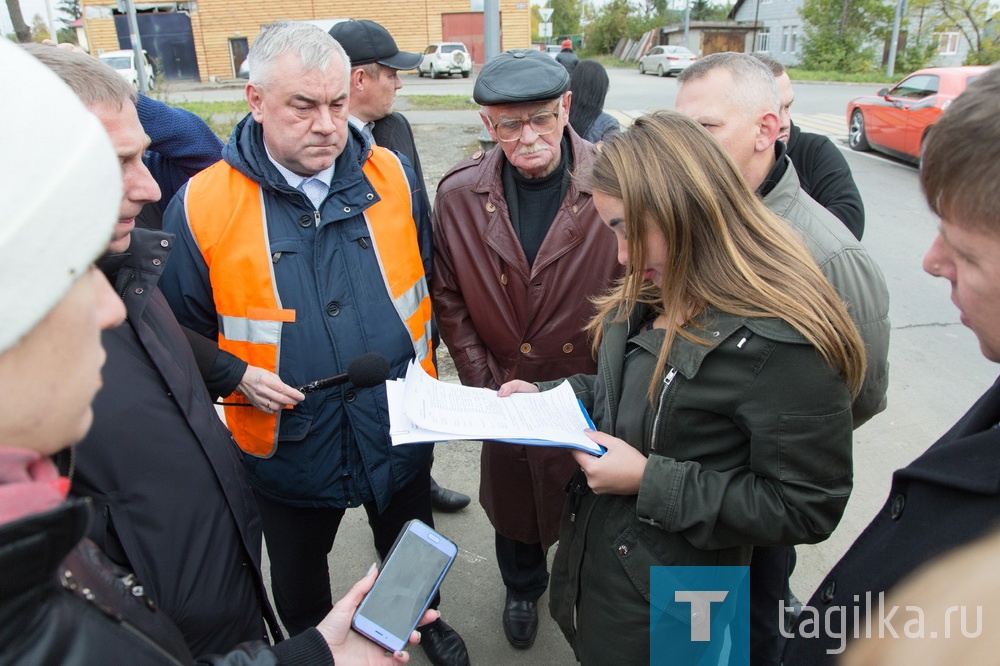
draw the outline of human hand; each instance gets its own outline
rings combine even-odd
[[[266,413],[272,414],[287,406],[294,406],[305,398],[304,394],[283,382],[276,374],[256,366],[248,365],[241,381],[236,390],[248,400],[255,408]]]
[[[573,450],[571,453],[586,475],[588,484],[595,494],[636,495],[639,491],[647,459],[644,455],[623,440],[599,431],[586,431],[589,438],[607,449],[603,456],[597,457],[585,452]]]
[[[369,571],[341,600],[336,603],[331,611],[316,627],[327,643],[338,666],[345,666],[379,664],[404,664],[409,660],[409,654],[402,650],[393,653],[387,652],[383,647],[351,630],[353,616],[365,595],[371,588],[378,576],[377,567],[373,564]],[[439,615],[436,610],[427,610],[420,622],[421,626],[437,619]],[[420,636],[418,631],[414,631],[410,637],[409,644],[419,644]]]
[[[78,45],[67,42],[57,43],[50,39],[44,39],[41,43],[48,46],[53,46],[70,52],[85,53],[87,52]]]
[[[536,393],[540,392],[537,386],[531,383],[520,380],[513,380],[502,385],[497,392],[498,397],[505,397],[515,393]]]

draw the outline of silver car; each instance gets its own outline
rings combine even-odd
[[[638,60],[638,69],[640,74],[653,73],[661,77],[679,74],[698,57],[692,52],[683,46],[669,45],[662,45],[654,47]]]

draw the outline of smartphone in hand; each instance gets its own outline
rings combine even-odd
[[[354,629],[389,650],[396,651],[404,648],[412,632],[433,598],[457,554],[457,546],[452,542],[419,520],[410,520],[405,525],[382,564],[378,578],[356,611],[352,624]]]

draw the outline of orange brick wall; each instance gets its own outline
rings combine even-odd
[[[358,3],[341,0],[198,0],[198,11],[190,15],[196,53],[202,81],[212,76],[228,80],[232,75],[228,40],[232,37],[247,37],[251,45],[261,26],[280,19],[307,20],[346,18],[364,18],[376,21],[388,29],[402,50],[421,53],[429,43],[442,39],[441,14],[469,11],[469,0],[368,0],[362,13],[358,8]],[[502,45],[503,49],[531,47],[529,0],[500,0]],[[113,50],[118,48],[113,18],[84,19],[92,53],[98,53],[98,49]],[[114,6],[114,0],[82,0],[82,6]]]

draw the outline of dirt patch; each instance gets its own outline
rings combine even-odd
[[[413,125],[414,137],[420,158],[426,184],[432,202],[439,182],[445,173],[461,159],[474,153],[479,147],[478,139],[481,127],[474,127],[459,125],[421,125]]]

